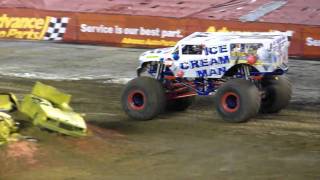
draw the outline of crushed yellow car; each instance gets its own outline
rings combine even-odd
[[[69,105],[71,99],[71,95],[62,92],[51,86],[49,86],[39,82],[37,82],[33,88],[32,93],[25,96],[18,109],[21,112],[27,116],[31,119],[34,125],[47,129],[61,133],[66,135],[75,136],[85,136],[87,133],[87,129],[86,124],[81,114],[74,112],[72,108]]]
[[[0,93],[0,112],[12,112],[18,109],[18,105],[19,105],[18,101],[15,95],[11,93]]]
[[[15,122],[10,115],[3,112],[0,112],[0,145],[1,145],[7,142],[15,139],[14,137],[17,130],[17,127]]]

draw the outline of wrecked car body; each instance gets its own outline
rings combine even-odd
[[[17,131],[16,123],[9,114],[3,112],[10,112],[17,111],[29,120],[31,120],[33,125],[56,132],[66,135],[75,136],[75,137],[87,135],[87,127],[85,121],[82,116],[82,114],[74,112],[69,104],[71,100],[71,95],[62,92],[51,86],[46,85],[40,82],[36,82],[36,83],[32,90],[31,94],[27,94],[21,102],[19,102],[14,94],[10,93],[0,93],[0,143],[8,141],[11,133]]]
[[[39,82],[37,82],[33,89],[31,94],[26,95],[21,103],[20,108],[20,112],[26,115],[33,120],[33,124],[37,126],[61,133],[66,135],[75,136],[85,136],[87,132],[86,124],[81,114],[74,112],[69,105],[71,99],[71,95],[67,94],[61,92],[55,88],[44,84]]]

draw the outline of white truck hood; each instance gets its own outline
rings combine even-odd
[[[139,59],[140,63],[140,65],[146,62],[155,61],[159,61],[170,56],[170,57],[172,56],[172,52],[174,49],[174,47],[171,47],[167,48],[161,48],[147,51],[140,55]]]

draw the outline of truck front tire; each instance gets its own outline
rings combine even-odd
[[[155,79],[148,77],[137,77],[129,82],[125,87],[122,93],[121,100],[121,104],[124,111],[130,118],[137,120],[148,120],[152,119],[156,116],[164,111],[166,106],[166,98],[164,89],[161,83]]]
[[[247,80],[241,79],[232,79],[227,82],[220,87],[215,95],[215,99],[216,109],[219,114],[225,121],[229,122],[233,122],[237,123],[246,121],[257,114],[259,110],[260,106],[261,99],[260,94],[258,88],[254,84]]]

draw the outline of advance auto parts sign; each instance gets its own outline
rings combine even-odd
[[[28,39],[31,40],[62,40],[65,33],[69,21],[69,17],[61,17],[59,18],[47,16],[45,18],[25,17],[11,17],[6,14],[2,14],[0,17],[0,38]]]
[[[112,36],[118,35],[122,36],[120,43],[125,44],[144,45],[167,46],[174,46],[177,42],[173,40],[169,40],[166,38],[181,38],[183,37],[182,33],[180,29],[171,30],[156,28],[147,28],[142,26],[136,27],[130,27],[114,25],[115,26],[95,25],[81,24],[80,27],[80,32],[82,33],[86,33],[106,35],[114,35]]]
[[[186,32],[182,21],[175,22],[176,20],[165,18],[159,18],[155,19],[155,17],[139,16],[116,15],[112,15],[92,14],[91,16],[84,14],[78,14],[78,24],[77,28],[79,28],[77,31],[79,32],[78,37],[80,41],[91,41],[113,43],[127,45],[150,46],[174,46],[178,40],[184,37]]]

